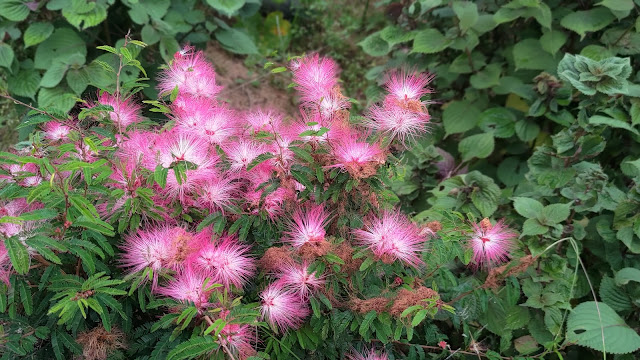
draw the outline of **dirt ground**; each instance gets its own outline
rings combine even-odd
[[[239,110],[245,110],[259,108],[274,109],[292,117],[297,115],[297,107],[293,102],[294,94],[289,94],[286,89],[287,83],[272,81],[274,76],[258,67],[251,69],[246,66],[244,62],[245,57],[234,55],[224,50],[216,42],[210,42],[205,52],[206,57],[212,62],[217,73],[216,81],[225,88],[218,97],[229,102],[231,108]]]

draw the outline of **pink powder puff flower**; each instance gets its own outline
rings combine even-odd
[[[266,148],[261,144],[249,140],[242,139],[226,144],[223,148],[231,165],[230,170],[235,171],[246,169],[249,164],[260,155],[266,152]]]
[[[249,113],[245,115],[245,120],[254,134],[263,131],[272,133],[277,131],[282,126],[283,116],[274,110],[269,109],[267,110],[260,109]]]
[[[209,172],[197,175],[195,179],[196,183],[195,195],[195,206],[201,209],[207,209],[211,212],[219,211],[224,214],[226,208],[230,206],[234,199],[238,198],[239,186],[238,179],[233,175],[226,173],[223,174],[216,171]]]
[[[288,227],[288,229],[284,234],[284,241],[292,244],[295,248],[299,248],[308,243],[321,242],[325,240],[326,231],[324,229],[328,222],[329,214],[327,213],[322,205],[314,205],[305,209],[299,208],[294,212]]]
[[[330,167],[338,167],[349,172],[355,178],[366,178],[372,176],[376,173],[378,166],[384,164],[386,160],[384,152],[377,143],[370,144],[354,133],[344,135],[334,143],[331,152],[335,159],[336,163]]]
[[[71,130],[71,128],[59,122],[51,121],[44,124],[43,128],[44,132],[44,137],[52,141],[61,141],[66,139]]]
[[[163,268],[166,262],[167,255],[171,253],[171,242],[167,241],[169,234],[169,229],[166,227],[157,227],[144,230],[140,229],[134,234],[124,236],[124,243],[121,247],[123,253],[120,259],[121,265],[129,270],[129,274],[135,274],[149,267],[153,271],[152,288],[157,287],[158,274]]]
[[[489,219],[485,218],[479,223],[472,223],[474,231],[473,237],[470,240],[470,245],[473,250],[472,266],[477,267],[482,266],[486,268],[494,266],[508,260],[510,251],[515,247],[513,241],[518,235],[510,229],[504,224],[504,220],[500,220],[493,226]]]
[[[156,290],[157,293],[171,298],[179,302],[192,304],[201,311],[205,309],[211,305],[208,300],[210,295],[214,289],[210,287],[215,283],[204,274],[187,267],[180,272],[169,284]]]
[[[164,189],[159,190],[162,194],[166,195],[168,200],[173,201],[178,200],[184,206],[190,206],[197,200],[191,195],[195,195],[198,183],[197,178],[198,174],[203,172],[208,173],[212,171],[208,169],[201,170],[199,169],[193,170],[186,170],[184,173],[185,177],[183,177],[179,183],[173,169],[169,169]]]
[[[240,244],[235,236],[224,236],[215,243],[211,242],[210,239],[202,239],[199,251],[188,258],[189,263],[196,269],[210,276],[215,283],[223,284],[227,289],[232,285],[237,288],[241,289],[247,281],[255,272],[256,267],[254,259],[246,255],[251,248],[246,245]]]
[[[206,97],[212,99],[223,89],[215,83],[216,74],[212,65],[206,60],[202,51],[194,51],[194,47],[188,46],[175,54],[172,62],[167,69],[163,70],[159,77],[159,81],[158,88],[162,94],[166,94],[171,93],[177,86],[181,95],[188,95],[196,97]]]
[[[327,96],[338,82],[337,76],[339,71],[339,67],[335,61],[329,58],[321,57],[317,54],[309,55],[301,59],[296,61],[293,67],[293,82],[299,86],[297,88],[301,95],[302,100],[306,102],[318,102],[322,97]]]
[[[409,73],[403,70],[397,71],[398,70],[387,73],[387,78],[385,84],[385,88],[389,93],[385,98],[385,104],[388,106],[396,106],[416,112],[422,112],[426,111],[425,105],[429,102],[423,102],[420,100],[422,96],[433,92],[432,89],[425,87],[434,79],[435,75],[426,73],[417,73],[413,72]]]
[[[213,144],[224,144],[229,138],[238,134],[240,129],[237,115],[231,110],[226,107],[214,105],[210,100],[202,98],[187,97],[183,99],[180,107],[173,107],[175,120],[177,125],[175,130],[180,133],[198,137],[207,142]]]
[[[122,100],[123,99],[118,100],[116,96],[112,95],[107,92],[104,92],[98,96],[98,102],[103,105],[108,105],[113,107],[113,111],[108,111],[107,114],[111,120],[118,126],[121,131],[126,129],[130,125],[141,121],[142,119],[139,114],[140,106],[134,103],[131,98]],[[89,107],[94,107],[97,105],[93,105]]]
[[[12,266],[7,250],[4,244],[4,241],[0,241],[0,281],[4,282],[8,287],[10,284],[10,277]]]
[[[157,144],[159,151],[159,161],[163,167],[168,168],[175,162],[186,161],[197,165],[199,170],[213,166],[217,161],[217,157],[208,151],[208,144],[192,136],[181,134],[168,134],[166,139],[160,139]]]
[[[292,290],[303,299],[308,299],[308,297],[319,289],[325,282],[322,277],[317,276],[316,272],[309,272],[309,265],[305,263],[306,264],[284,264],[280,270],[279,279],[278,281],[286,287]]]
[[[36,202],[29,204],[27,203],[26,198],[17,198],[19,199],[14,199],[7,202],[0,202],[0,218],[5,216],[14,217],[18,217],[25,213],[43,208],[44,206],[42,203]],[[18,235],[23,232],[27,232],[35,228],[39,221],[26,221],[21,223],[9,223],[11,222],[0,223],[0,234],[7,238]]]
[[[395,260],[399,260],[408,265],[413,267],[417,267],[423,263],[420,256],[424,249],[425,238],[420,235],[420,229],[414,224],[403,214],[398,211],[384,211],[381,217],[374,217],[369,224],[365,225],[365,229],[358,229],[353,232],[358,243],[366,247],[373,252],[375,256],[387,264],[392,264]]]
[[[366,126],[374,130],[384,132],[389,132],[393,138],[399,137],[402,142],[408,139],[412,139],[418,135],[426,132],[426,126],[430,121],[430,117],[428,113],[418,113],[404,109],[400,107],[387,107],[373,106],[370,111],[370,118],[365,122]]]
[[[256,351],[253,346],[256,337],[253,333],[254,329],[251,325],[243,324],[227,323],[220,332],[220,337],[219,341],[226,346],[227,346],[232,353],[238,356],[242,359],[249,357],[256,354]]]
[[[385,352],[377,353],[374,349],[370,349],[364,353],[359,353],[354,350],[345,358],[348,360],[389,360],[388,356]]]
[[[261,313],[265,320],[273,327],[278,328],[282,331],[292,328],[294,329],[299,327],[310,313],[309,309],[302,301],[299,296],[294,293],[290,290],[285,289],[283,285],[278,283],[272,283],[260,294],[261,302]]]
[[[145,168],[151,170],[155,170],[156,164],[156,152],[153,150],[156,148],[155,144],[158,136],[155,132],[138,130],[127,132],[119,141],[119,147],[115,155],[123,159],[133,159],[138,162]]]
[[[248,190],[245,194],[245,199],[253,214],[257,214],[262,210],[266,212],[266,213],[272,220],[283,213],[283,205],[286,199],[290,197],[286,190],[282,188],[278,188],[277,190],[266,195],[264,199],[262,199],[263,190]]]

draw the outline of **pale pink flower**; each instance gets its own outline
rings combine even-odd
[[[241,139],[236,141],[228,143],[228,145],[222,147],[230,163],[230,169],[234,171],[245,169],[246,170],[248,165],[258,156],[266,152],[266,149],[263,145],[250,140]]]
[[[328,93],[323,96],[315,103],[317,106],[308,106],[317,110],[323,118],[327,119],[332,117],[339,111],[348,109],[351,105],[347,98],[341,94],[339,87],[336,86]]]
[[[283,116],[274,110],[269,109],[267,110],[260,109],[249,113],[245,116],[245,120],[253,132],[256,133],[262,131],[273,133],[273,132],[279,130],[282,124]]]
[[[301,94],[302,101],[318,103],[322,97],[329,95],[332,89],[337,85],[339,68],[336,62],[329,58],[321,57],[317,54],[309,55],[301,59],[296,61],[292,67],[293,71],[293,82],[298,85],[297,89]]]
[[[42,203],[36,202],[29,204],[27,203],[26,198],[19,198],[4,202],[0,202],[0,218],[5,216],[12,217],[18,217],[25,213],[43,208],[44,206]],[[42,221],[22,221],[24,222],[16,223],[6,222],[0,223],[0,234],[7,238],[21,234],[32,230]]]
[[[51,121],[44,124],[43,128],[44,132],[44,137],[52,141],[60,141],[65,140],[70,132],[71,128],[59,122]]]
[[[172,251],[171,246],[171,241],[168,241],[170,234],[170,229],[165,226],[161,227],[156,227],[144,230],[140,228],[135,234],[125,235],[124,239],[124,243],[121,247],[123,253],[119,259],[123,267],[127,268],[130,274],[137,273],[149,267],[153,271],[152,284],[152,288],[156,288],[159,273],[163,268],[167,262],[167,258]]]
[[[218,157],[208,151],[208,144],[192,136],[181,134],[175,134],[167,133],[165,138],[161,138],[157,141],[157,145],[159,152],[159,160],[163,167],[168,168],[173,164],[177,162],[186,161],[196,165],[199,169],[214,166]]]
[[[409,73],[403,70],[388,72],[385,84],[386,89],[389,93],[385,99],[385,103],[389,106],[398,106],[410,110],[418,112],[423,111],[425,106],[428,102],[422,102],[421,97],[434,91],[426,86],[436,77],[432,74],[424,73]]]
[[[291,291],[286,289],[282,284],[272,283],[260,294],[261,302],[261,312],[265,320],[274,327],[278,327],[281,331],[285,331],[290,328],[296,328],[303,324],[305,318],[309,315],[310,311],[300,298],[300,297]]]
[[[482,266],[488,268],[508,260],[510,251],[515,247],[513,241],[518,235],[506,226],[503,219],[492,225],[489,219],[485,218],[479,223],[472,223],[474,231],[473,237],[470,240],[470,245],[473,250],[472,266],[478,267]]]
[[[425,238],[420,233],[420,229],[414,224],[403,214],[398,211],[384,211],[381,217],[373,217],[368,225],[367,223],[364,229],[358,229],[353,231],[357,242],[372,251],[374,255],[385,263],[389,264],[397,260],[413,267],[417,267],[423,263],[419,255],[424,251]]]
[[[327,224],[329,216],[322,205],[314,205],[307,208],[300,208],[295,211],[288,225],[288,229],[284,234],[284,240],[297,248],[301,248],[304,244],[324,241],[326,233],[325,228]]]
[[[120,139],[118,149],[115,155],[125,160],[132,159],[139,162],[139,164],[148,169],[154,171],[157,164],[156,159],[155,143],[159,136],[155,132],[149,131],[136,130],[125,133],[123,138]]]
[[[239,119],[235,112],[224,106],[213,105],[211,101],[205,98],[186,97],[180,101],[179,106],[173,106],[174,116],[177,124],[176,131],[182,134],[186,134],[197,137],[211,144],[223,144],[231,137],[236,135],[240,132]]]
[[[204,175],[198,175],[196,178],[196,187],[195,206],[203,209],[207,209],[212,212],[219,211],[223,213],[232,203],[234,199],[239,198],[239,184],[236,177],[228,173],[221,173],[212,171]]]
[[[158,88],[162,94],[166,94],[171,93],[177,86],[180,95],[188,95],[196,97],[206,97],[213,100],[223,87],[217,85],[215,80],[216,74],[212,65],[205,59],[202,51],[194,51],[194,47],[186,47],[174,55],[174,59],[167,69],[160,74]]]
[[[220,342],[228,347],[230,351],[244,359],[253,355],[255,355],[256,351],[253,344],[256,342],[255,328],[250,325],[246,324],[227,323],[220,332]]]
[[[330,167],[338,167],[347,171],[355,178],[366,178],[375,174],[379,165],[385,164],[386,158],[384,152],[377,143],[371,144],[360,138],[358,134],[353,132],[345,134],[332,145],[331,152],[335,159],[335,164]]]
[[[192,304],[201,311],[205,309],[211,305],[208,300],[210,295],[214,289],[210,287],[215,283],[204,274],[187,267],[180,272],[169,284],[164,287],[159,288],[155,291],[161,295],[167,296],[179,302]]]
[[[4,241],[0,241],[0,281],[4,282],[8,287],[10,284],[10,277],[12,266],[7,250],[4,244]]]
[[[169,169],[167,176],[165,188],[159,191],[166,196],[168,200],[174,201],[177,200],[184,206],[190,206],[194,201],[193,195],[196,193],[198,184],[197,178],[199,173],[205,172],[208,173],[212,171],[208,169],[200,170],[201,169],[192,170],[185,170],[184,175],[179,182],[173,169]]]
[[[240,244],[236,238],[232,236],[225,236],[214,243],[207,239],[202,239],[202,244],[198,252],[191,256],[188,261],[194,268],[210,276],[215,283],[221,284],[228,288],[232,285],[238,288],[242,288],[247,281],[255,272],[256,267],[254,259],[247,255],[250,249],[247,245]]]
[[[389,359],[387,354],[383,351],[379,353],[378,353],[373,349],[371,349],[363,353],[359,353],[354,350],[345,358],[348,360],[387,360]]]
[[[111,120],[122,130],[124,130],[130,125],[141,121],[142,119],[139,114],[140,106],[134,103],[131,98],[122,100],[122,99],[119,100],[116,96],[112,95],[107,92],[104,92],[98,96],[98,102],[103,105],[108,105],[113,107],[113,111],[108,111],[107,114]],[[95,104],[89,107],[95,107]]]
[[[426,126],[430,121],[430,117],[428,113],[419,113],[398,107],[394,106],[390,107],[373,106],[370,111],[370,118],[364,123],[370,128],[377,131],[385,132],[389,132],[393,138],[398,137],[403,142],[408,139],[411,139],[427,131]]]
[[[282,284],[286,287],[292,290],[303,299],[306,299],[315,292],[322,287],[325,281],[322,277],[317,276],[316,272],[309,272],[309,264],[288,264],[284,264],[280,271],[278,282]]]

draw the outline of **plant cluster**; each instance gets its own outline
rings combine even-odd
[[[558,352],[549,358],[597,356],[589,348],[607,353],[624,354],[637,351],[639,345],[637,309],[640,303],[640,241],[637,218],[639,115],[638,56],[640,49],[637,1],[440,1],[384,1],[378,4],[392,20],[359,43],[363,50],[372,56],[387,57],[388,64],[370,69],[369,78],[378,79],[381,71],[401,65],[437,74],[434,84],[438,91],[437,105],[430,107],[433,119],[430,136],[420,139],[404,156],[392,186],[405,210],[416,212],[415,219],[440,219],[439,213],[457,211],[477,217],[505,218],[509,225],[521,231],[519,237],[526,252],[538,257],[536,265],[529,268],[488,303],[479,307],[488,314],[472,326],[479,297],[462,299],[458,306],[471,314],[464,326],[482,330],[472,336],[494,344],[489,347],[505,355],[540,356],[553,349]],[[473,344],[468,337],[464,343],[469,350]],[[490,272],[484,284],[494,280]],[[463,284],[452,279],[453,286]],[[567,347],[571,343],[584,347]]]

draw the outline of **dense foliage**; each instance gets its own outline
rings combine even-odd
[[[328,14],[332,1],[305,1],[292,28],[280,12],[259,11],[260,1],[1,1],[0,73],[4,75],[0,95],[31,108],[20,125],[25,139],[0,156],[0,352],[2,358],[171,359],[207,358],[296,359],[452,359],[456,358],[529,359],[636,358],[640,344],[640,229],[638,183],[640,176],[640,92],[637,56],[640,51],[639,4],[631,0],[609,1],[396,1],[356,4],[363,14],[345,11],[336,22],[353,22],[336,34]],[[274,108],[238,111],[226,105],[213,67],[189,44],[202,45],[213,36],[225,48],[264,65],[263,81],[271,73],[283,78],[289,69],[300,112],[296,117]],[[292,39],[315,48],[325,43],[343,66],[343,74],[334,60],[319,55],[260,57],[286,48]],[[355,53],[346,32],[373,31],[359,43],[364,53]],[[345,96],[366,93],[366,102]]]

